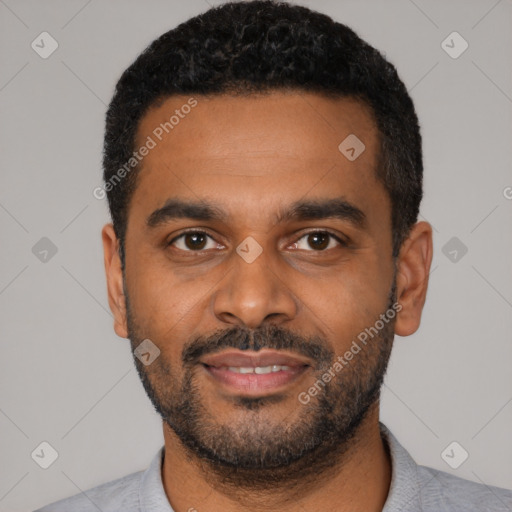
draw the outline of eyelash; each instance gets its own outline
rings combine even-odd
[[[346,247],[350,244],[333,233],[328,230],[322,230],[318,229],[316,230],[312,230],[302,234],[295,243],[307,236],[311,234],[319,233],[326,234],[335,239],[339,243],[341,247]],[[188,234],[198,234],[205,235],[214,240],[212,236],[208,232],[201,230],[195,229],[191,229],[181,233],[181,234],[175,237],[167,243],[167,246],[172,246],[172,244],[181,238]],[[183,250],[184,252],[199,253],[204,251],[208,251],[209,249],[196,250],[198,251],[190,250]],[[312,250],[307,252],[317,252],[319,253],[327,251],[328,249],[322,250]]]

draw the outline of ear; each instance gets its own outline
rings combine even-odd
[[[409,235],[403,244],[398,257],[397,268],[397,300],[402,307],[398,314],[395,326],[395,333],[401,336],[407,336],[413,334],[419,328],[422,310],[425,302],[433,252],[432,229],[428,222],[418,222],[412,227]]]
[[[114,317],[114,329],[117,335],[124,338],[128,337],[126,317],[126,305],[121,262],[119,254],[119,242],[115,234],[114,229],[112,224],[106,224],[102,230],[102,237],[104,253],[104,261],[107,284],[109,305]]]

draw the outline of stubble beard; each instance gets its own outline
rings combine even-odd
[[[174,369],[160,356],[150,366],[146,366],[134,355],[134,361],[147,395],[169,429],[175,434],[190,457],[212,480],[227,486],[236,486],[250,490],[305,486],[335,466],[340,466],[357,440],[358,430],[371,411],[377,407],[393,343],[395,319],[391,319],[353,358],[348,365],[343,367],[308,404],[302,405],[296,396],[280,395],[258,398],[240,397],[233,399],[232,405],[236,408],[238,420],[229,424],[217,422],[213,411],[208,408],[197,384],[197,361],[201,355],[227,348],[259,350],[265,348],[292,350],[312,358],[317,364],[314,370],[314,380],[321,379],[322,374],[334,365],[337,356],[327,348],[327,342],[319,338],[304,338],[274,325],[268,325],[256,332],[237,327],[217,332],[206,338],[197,338],[186,344],[182,353],[183,376],[180,382]],[[267,413],[269,407],[276,407],[280,401],[296,399],[298,412],[294,420],[285,424],[273,422]],[[128,333],[133,351],[144,338],[137,326],[127,298]],[[395,299],[395,283],[390,291],[388,308],[384,314],[391,309]]]

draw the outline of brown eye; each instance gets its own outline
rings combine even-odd
[[[296,242],[293,244],[295,249],[299,249],[314,252],[319,252],[336,247],[336,245],[346,247],[347,243],[335,235],[327,231],[314,231],[305,234]]]
[[[198,233],[193,233],[184,235],[185,246],[192,250],[203,250],[206,242],[206,238],[204,234]]]
[[[318,250],[323,250],[327,248],[329,244],[330,239],[330,235],[326,233],[316,232],[308,235],[308,242],[311,247]]]
[[[213,243],[213,239],[207,233],[200,231],[190,231],[182,234],[172,240],[169,244],[181,250],[189,252],[205,250],[211,248],[215,248],[215,244],[213,244],[213,247],[207,247],[208,243],[211,240]]]

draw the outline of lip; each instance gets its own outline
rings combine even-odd
[[[210,377],[226,391],[231,394],[250,396],[261,396],[284,391],[295,382],[303,376],[312,365],[310,360],[300,356],[282,351],[264,349],[257,352],[226,351],[219,353],[205,356],[200,362]],[[275,372],[260,374],[251,373],[245,374],[238,373],[229,369],[231,367],[266,367],[275,365],[288,367]]]
[[[294,367],[311,366],[311,362],[309,359],[283,351],[264,349],[258,352],[250,351],[226,351],[206,356],[199,362],[205,365],[215,367],[252,367],[277,365]]]

